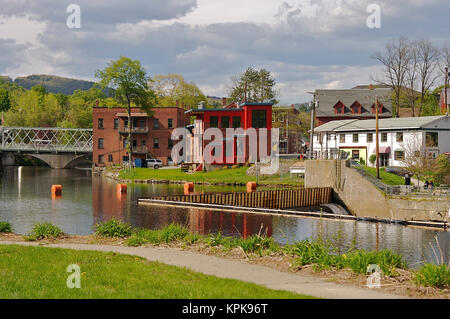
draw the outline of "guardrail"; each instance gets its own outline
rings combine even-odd
[[[351,165],[351,169],[352,168],[369,181],[373,184],[380,190],[389,195],[410,195],[426,197],[450,197],[450,187],[435,187],[427,189],[421,186],[397,185],[388,185],[379,180],[372,175],[364,169],[364,166],[358,165]]]

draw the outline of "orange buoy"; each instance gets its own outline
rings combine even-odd
[[[117,192],[120,193],[127,193],[127,185],[125,184],[117,184]]]
[[[252,192],[256,191],[257,187],[257,186],[256,182],[248,182],[247,185],[247,192]]]
[[[52,185],[51,191],[52,197],[62,196],[62,186],[60,185]]]
[[[188,195],[194,191],[194,183],[190,182],[189,183],[185,183],[184,186],[184,194],[187,195]]]

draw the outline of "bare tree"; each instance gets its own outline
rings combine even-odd
[[[409,63],[410,57],[410,50],[409,39],[402,37],[398,39],[394,39],[387,44],[385,52],[378,52],[372,57],[382,63],[385,67],[385,81],[378,81],[378,82],[389,85],[393,90],[395,94],[395,102],[393,106],[393,115],[397,117],[400,105],[401,91],[405,83],[405,78]]]
[[[423,137],[421,133],[415,133],[411,138],[405,139],[405,142],[401,143],[401,147],[402,147],[405,153],[402,162],[404,166],[412,175],[417,177],[418,186],[420,183],[420,178],[426,176],[429,172],[434,170],[436,165],[436,161],[428,155],[425,147],[422,142]]]
[[[423,104],[425,99],[426,94],[434,84],[439,75],[436,71],[439,63],[440,53],[438,49],[428,40],[421,40],[417,42],[418,72],[420,83],[420,91],[421,89],[419,112],[419,116],[421,116]]]
[[[415,103],[418,96],[416,91],[418,79],[418,55],[417,42],[413,41],[410,45],[410,55],[409,64],[405,76],[406,93],[409,104],[412,109],[412,114],[415,118]]]

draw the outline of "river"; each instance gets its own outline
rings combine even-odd
[[[36,222],[50,222],[58,226],[68,234],[88,235],[94,233],[96,224],[114,217],[130,223],[132,226],[156,229],[173,222],[181,224],[196,232],[203,234],[220,232],[225,235],[240,236],[263,233],[273,237],[279,243],[320,237],[333,240],[343,249],[353,244],[356,248],[371,250],[388,248],[404,256],[412,268],[419,266],[423,261],[435,263],[440,259],[440,250],[446,263],[450,261],[450,232],[401,226],[401,225],[293,217],[235,213],[203,210],[195,208],[180,208],[137,205],[137,198],[141,197],[183,193],[183,185],[149,184],[130,185],[126,195],[121,195],[116,192],[116,182],[109,179],[97,176],[91,177],[91,170],[54,170],[42,167],[9,167],[4,170],[0,186],[0,221],[7,221],[11,223],[15,232],[21,234],[27,234]],[[246,191],[241,187],[228,187],[196,186],[195,192],[211,192]],[[63,196],[58,199],[52,199],[50,189],[53,184],[63,185]]]

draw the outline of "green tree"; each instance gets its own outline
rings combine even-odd
[[[122,55],[117,61],[111,61],[103,70],[99,70],[95,73],[96,78],[100,79],[99,84],[104,89],[109,88],[114,91],[114,97],[119,101],[126,104],[126,109],[128,117],[128,143],[127,147],[130,163],[133,161],[132,154],[132,129],[131,106],[135,105],[149,114],[151,114],[152,105],[155,101],[155,93],[149,88],[148,84],[151,79],[146,73],[139,60],[133,60]]]
[[[6,89],[0,88],[0,112],[6,112],[11,108],[11,104],[10,95],[8,91]]]
[[[228,94],[233,101],[244,102],[242,101],[253,102],[272,102],[275,104],[279,103],[276,98],[278,94],[275,89],[276,82],[274,78],[272,77],[271,72],[264,69],[258,70],[249,67],[245,72],[232,78],[232,85],[228,89]]]

